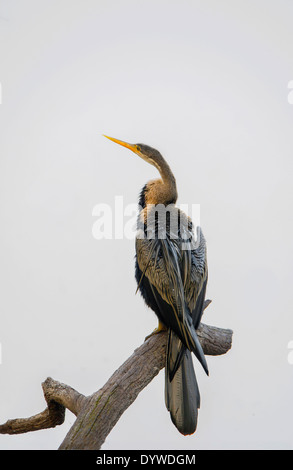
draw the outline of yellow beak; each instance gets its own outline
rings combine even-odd
[[[138,153],[136,146],[136,145],[125,142],[108,136],[104,135],[104,137],[105,137],[112,141],[129,149],[136,153]]]

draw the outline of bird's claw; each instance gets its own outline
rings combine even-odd
[[[153,330],[150,334],[145,337],[145,341],[154,335],[158,334],[163,331],[165,331],[168,329],[161,323],[159,323],[158,327]]]

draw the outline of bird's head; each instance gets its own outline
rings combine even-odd
[[[148,203],[152,204],[167,203],[175,203],[177,199],[177,191],[175,178],[169,166],[159,151],[147,145],[138,143],[139,144],[131,144],[105,135],[105,137],[116,143],[129,149],[151,165],[155,166],[161,175],[161,179],[155,180],[150,182],[145,186],[148,194]]]
[[[137,144],[132,144],[110,137],[105,135],[103,136],[107,138],[118,144],[123,146],[129,149],[139,156],[140,157],[147,162],[153,165],[160,171],[161,166],[164,159],[163,158],[159,151],[147,145],[139,143]]]

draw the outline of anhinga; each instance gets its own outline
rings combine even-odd
[[[206,243],[200,228],[197,229],[197,239],[196,244],[191,219],[175,206],[177,199],[176,180],[168,164],[158,151],[144,144],[131,144],[106,136],[111,140],[131,150],[147,162],[156,167],[162,178],[148,182],[141,191],[139,203],[138,230],[136,240],[136,263],[135,274],[139,289],[146,303],[157,315],[159,323],[156,333],[164,329],[169,329],[166,357],[165,380],[165,401],[173,422],[179,431],[186,436],[196,431],[198,410],[200,406],[200,396],[192,360],[191,351],[197,357],[208,375],[208,369],[205,357],[196,333],[202,316],[208,274],[206,254]],[[159,207],[167,208],[164,217],[160,217]]]

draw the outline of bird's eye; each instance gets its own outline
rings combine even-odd
[[[141,151],[141,148],[138,144],[136,147],[137,151]]]

